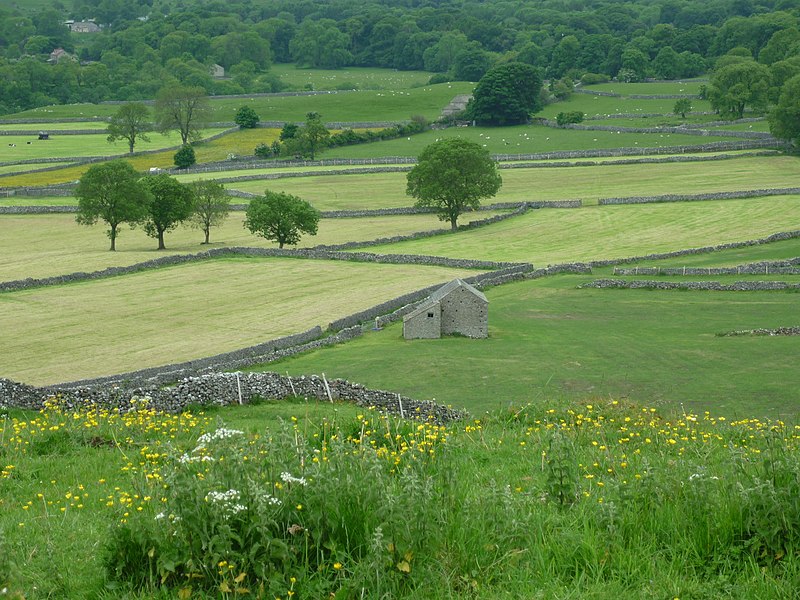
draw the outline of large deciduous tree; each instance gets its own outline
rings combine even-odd
[[[194,195],[188,186],[179,182],[169,175],[163,173],[142,179],[142,184],[150,195],[150,200],[147,204],[147,212],[141,221],[146,235],[158,239],[158,250],[165,250],[164,234],[188,218],[192,214],[194,206]]]
[[[299,241],[302,234],[316,235],[320,214],[310,203],[290,194],[274,192],[267,190],[263,196],[252,199],[247,209],[244,226],[252,233],[278,243],[279,248],[283,248],[285,244],[296,245]]]
[[[778,102],[768,116],[770,131],[776,138],[792,141],[795,145],[800,144],[800,74],[789,79],[783,86]]]
[[[136,140],[149,141],[147,133],[152,127],[150,121],[150,113],[148,108],[142,102],[132,102],[122,105],[120,108],[111,118],[107,131],[108,135],[107,139],[110,143],[120,139],[127,141],[129,148],[129,153],[133,153]]]
[[[78,212],[75,220],[80,224],[91,225],[101,220],[109,225],[108,236],[111,242],[110,250],[115,251],[119,225],[126,222],[131,223],[139,221],[146,213],[149,195],[145,188],[139,183],[140,175],[131,164],[123,160],[115,160],[91,166],[80,179],[74,194],[78,200]]]
[[[208,115],[209,107],[207,95],[203,88],[177,85],[171,85],[163,88],[157,94],[155,102],[155,111],[157,127],[163,134],[172,131],[178,131],[181,137],[182,145],[186,145],[191,141],[199,140],[201,127]]]
[[[467,117],[485,125],[504,125],[519,124],[527,122],[531,114],[541,108],[540,99],[542,80],[537,70],[527,63],[513,62],[497,66],[489,70],[479,81],[467,108]]]
[[[494,196],[502,185],[502,180],[498,172],[496,163],[486,149],[475,143],[456,137],[435,142],[426,147],[420,155],[417,164],[407,175],[407,194],[417,199],[415,206],[434,208],[440,220],[450,222],[452,230],[456,230],[458,217],[467,209],[479,208],[481,199]]]
[[[711,78],[707,94],[713,108],[719,112],[722,117],[733,119],[742,119],[746,106],[759,111],[766,108],[769,95],[770,73],[767,67],[751,60],[729,64],[718,69]]]
[[[202,230],[205,236],[204,244],[210,244],[210,229],[222,224],[228,216],[230,207],[230,198],[226,193],[223,185],[214,181],[199,180],[189,184],[194,196],[194,211],[190,218],[191,225]]]

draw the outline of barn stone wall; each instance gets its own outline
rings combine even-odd
[[[458,287],[441,300],[441,331],[443,335],[461,334],[473,338],[488,338],[488,304],[463,287]]]
[[[437,339],[441,337],[441,305],[437,303],[426,304],[426,303],[422,305],[403,322],[403,333],[405,339]]]

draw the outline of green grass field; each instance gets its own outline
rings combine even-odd
[[[296,89],[302,89],[309,84],[315,90],[355,89],[362,90],[405,90],[426,85],[433,73],[422,71],[401,71],[385,69],[354,67],[332,70],[305,68],[299,68],[293,64],[280,63],[272,65],[270,72],[279,76],[281,80]]]
[[[546,106],[535,116],[554,119],[559,112],[580,111],[585,113],[587,117],[604,116],[612,114],[629,114],[633,115],[644,114],[672,114],[676,99],[634,99],[627,97],[618,97],[596,96],[585,94],[573,94],[569,99]],[[696,99],[692,99],[692,106],[694,111],[711,111],[711,106],[708,101]]]
[[[751,246],[694,255],[686,255],[679,258],[672,258],[659,260],[643,261],[637,264],[644,266],[671,267],[689,266],[694,267],[731,267],[753,262],[784,260],[800,257],[800,239],[793,239],[756,246]]]
[[[616,93],[623,96],[638,95],[673,95],[677,94],[696,95],[700,93],[700,89],[702,85],[707,85],[707,81],[694,79],[695,80],[648,82],[633,83],[613,82],[584,86],[586,90],[592,91]]]
[[[183,361],[238,349],[321,325],[408,292],[475,272],[447,268],[288,259],[227,259],[173,267],[91,282],[1,294],[0,341],[4,349],[3,376],[34,384],[55,383]]]
[[[264,128],[259,129],[237,130],[214,140],[195,143],[194,147],[198,163],[226,160],[231,153],[238,156],[252,156],[256,146],[260,143],[270,144],[279,137],[279,130]],[[78,165],[48,172],[28,174],[20,173],[0,180],[0,184],[5,187],[20,186],[32,186],[63,183],[77,180],[91,165]],[[174,149],[126,158],[135,168],[143,172],[152,167],[169,168],[174,167]],[[122,146],[121,142],[109,145],[102,136],[79,136],[88,138],[97,155],[107,155],[124,153],[127,148]],[[166,137],[158,133],[151,133],[150,144],[157,148],[179,145],[179,138],[172,134]],[[148,143],[137,143],[136,150],[146,150]],[[62,145],[68,142],[69,137],[61,137]],[[209,135],[223,130],[207,130]],[[42,147],[42,152],[48,152],[47,148]],[[12,168],[26,170],[22,166]],[[42,145],[49,141],[38,142]],[[17,148],[8,148],[15,152]],[[36,168],[28,165],[27,169]]]
[[[66,162],[57,162],[49,163],[45,164],[23,164],[0,166],[0,175],[9,175],[28,172],[29,171],[45,167],[65,166],[72,163]],[[0,204],[5,204],[6,197],[1,195],[0,196]],[[1,179],[0,184],[5,183]]]
[[[109,124],[105,122],[53,122],[51,123],[0,123],[0,131],[29,131],[38,133],[40,131],[55,134],[60,131],[89,130],[105,131]],[[0,136],[0,142],[2,142],[4,136]]]
[[[297,374],[323,371],[376,387],[467,408],[476,415],[498,407],[532,402],[539,406],[568,399],[573,401],[612,398],[663,407],[666,411],[694,410],[741,417],[763,415],[797,417],[797,407],[785,390],[800,383],[800,375],[792,364],[800,349],[800,337],[717,338],[715,334],[731,330],[797,325],[798,293],[755,293],[575,289],[578,284],[591,280],[593,276],[561,276],[535,281],[510,284],[489,290],[490,339],[403,340],[400,323],[337,348],[317,350],[267,368]]]
[[[141,230],[124,228],[117,240],[117,252],[108,251],[107,227],[103,224],[86,227],[76,224],[73,215],[65,214],[46,215],[0,215],[0,226],[5,234],[0,237],[0,282],[31,277],[37,278],[81,271],[94,271],[113,266],[125,266],[154,259],[166,253],[156,251],[156,241]],[[297,248],[337,244],[352,241],[362,241],[448,227],[432,215],[403,215],[395,216],[334,219],[320,220],[318,235],[314,236],[303,236]],[[251,247],[278,247],[275,243],[253,235],[243,227],[244,212],[233,212],[223,226],[212,229],[210,246],[201,245],[203,237],[202,231],[182,226],[166,235],[167,254],[188,254],[201,252],[211,248],[240,246]],[[463,222],[486,218],[498,213],[478,212],[464,216]]]
[[[47,140],[39,140],[33,132],[30,136],[16,135],[2,136],[0,150],[0,161],[4,162],[38,158],[65,158],[95,156],[125,155],[128,151],[127,143],[123,141],[109,143],[104,134],[53,135]],[[149,136],[150,141],[137,141],[135,151],[156,150],[169,147],[180,146],[180,136],[173,131],[166,135],[154,133]],[[201,136],[206,137],[221,133],[225,129],[207,129],[202,131]]]
[[[321,158],[365,158],[381,156],[417,156],[425,146],[437,140],[452,137],[461,137],[480,144],[493,154],[522,154],[556,152],[572,150],[594,150],[616,148],[659,148],[684,145],[695,146],[707,143],[710,139],[695,135],[571,130],[532,125],[500,128],[477,127],[453,128],[426,132],[410,137],[365,144],[328,149],[322,153]],[[723,136],[712,141],[727,141]]]
[[[263,121],[303,121],[309,111],[319,112],[325,122],[359,122],[382,121],[396,122],[409,119],[413,115],[422,115],[432,120],[438,117],[443,109],[456,95],[470,93],[475,84],[465,82],[455,82],[408,89],[354,91],[304,96],[276,96],[245,98],[211,98],[211,121],[232,121],[238,108],[244,105],[252,107]],[[4,119],[32,118],[51,119],[55,121],[68,117],[111,117],[119,108],[114,105],[75,104],[66,106],[47,106],[5,116]]]

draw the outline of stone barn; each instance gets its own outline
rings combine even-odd
[[[403,332],[405,339],[439,338],[443,335],[458,334],[473,338],[488,338],[488,300],[478,289],[460,279],[456,279],[434,292],[413,311],[404,317]]]

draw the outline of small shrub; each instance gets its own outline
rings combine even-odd
[[[580,81],[583,85],[591,85],[605,83],[610,82],[610,78],[607,74],[590,73],[586,73],[581,76]]]
[[[284,124],[284,125],[280,133],[279,139],[283,142],[284,141],[295,138],[299,130],[299,125],[295,123],[288,122]]]
[[[571,111],[569,112],[560,112],[557,114],[556,121],[559,126],[563,126],[567,124],[581,123],[584,119],[584,113],[580,111]]]
[[[189,145],[184,145],[178,150],[174,156],[174,164],[180,169],[185,169],[190,167],[196,163],[196,157],[194,149]]]
[[[256,146],[254,153],[257,157],[266,159],[275,157],[280,155],[281,146],[279,142],[276,141],[271,144],[261,143]]]

